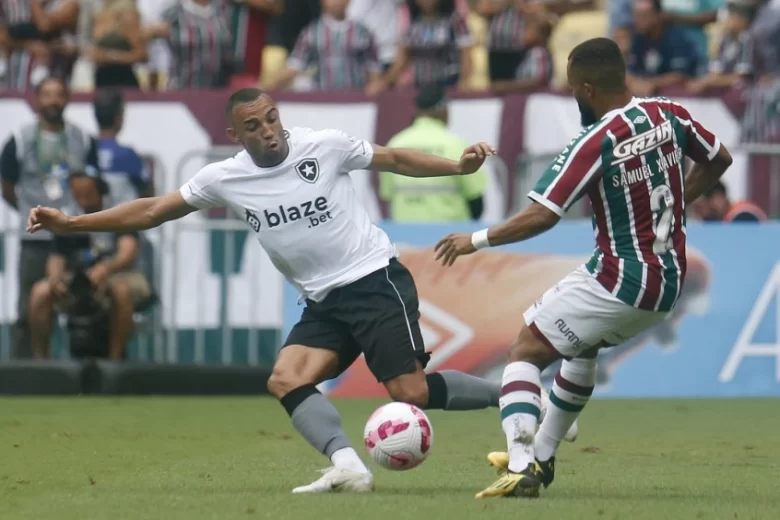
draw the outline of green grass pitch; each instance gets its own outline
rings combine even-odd
[[[397,473],[374,467],[377,491],[367,495],[291,496],[290,488],[313,480],[328,462],[297,436],[280,405],[268,398],[21,398],[0,400],[0,520],[240,519],[395,520],[415,519],[444,520],[487,518],[579,520],[592,519],[780,519],[780,400],[624,401],[594,401],[581,419],[579,440],[563,446],[559,454],[555,484],[537,500],[498,499],[477,501],[472,496],[496,477],[485,461],[486,452],[504,447],[497,411],[430,413],[436,439],[429,460],[415,470]],[[361,454],[363,424],[378,401],[339,401],[346,429]]]

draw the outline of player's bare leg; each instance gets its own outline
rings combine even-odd
[[[498,406],[500,384],[495,382],[469,375],[461,372],[450,370],[426,374],[418,362],[417,371],[399,376],[384,382],[389,395],[393,400],[412,404],[422,409],[438,409],[450,411],[469,410],[475,410]]]
[[[494,484],[477,494],[477,498],[504,496],[536,497],[539,493],[542,470],[535,460],[534,438],[541,410],[541,371],[560,356],[539,333],[535,333],[525,324],[521,330],[516,341],[509,348],[509,362],[503,373],[500,403],[502,424],[507,440],[509,459],[508,470]]]
[[[373,477],[352,446],[342,428],[340,416],[332,403],[315,388],[317,384],[338,375],[339,360],[336,351],[290,344],[281,350],[268,383],[269,390],[280,402],[290,416],[296,429],[313,447],[328,457],[334,466],[326,471],[322,477],[311,484],[293,489],[293,493],[318,493],[336,491],[364,492],[373,490]]]

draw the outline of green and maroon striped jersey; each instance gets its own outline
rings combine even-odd
[[[686,270],[686,238],[684,192],[684,168],[685,156],[702,163],[711,160],[720,148],[719,140],[692,117],[682,105],[663,98],[634,99],[625,107],[609,112],[598,122],[584,129],[551,163],[528,197],[561,215],[582,196],[587,195],[592,205],[596,248],[586,268],[606,289],[625,303],[642,309],[666,312],[673,308],[680,293]]]

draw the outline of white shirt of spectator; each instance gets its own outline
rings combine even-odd
[[[377,46],[379,61],[384,64],[392,63],[395,58],[399,41],[400,32],[398,11],[399,11],[400,0],[350,0],[347,10],[348,18],[363,24],[371,31]]]
[[[164,12],[177,4],[177,0],[137,0],[137,6],[141,20],[142,27],[160,23],[164,21],[163,16]],[[148,66],[149,71],[167,73],[170,67],[172,57],[167,42],[161,39],[157,39],[149,42],[147,46],[147,52],[149,57]]]
[[[374,225],[355,194],[349,172],[367,168],[373,157],[373,145],[335,130],[316,131],[306,128],[293,128],[288,132],[289,155],[280,165],[264,169],[255,165],[245,150],[224,161],[208,165],[199,171],[180,191],[185,201],[195,208],[227,207],[243,217],[277,268],[304,298],[320,302],[332,289],[346,285],[386,266],[399,254],[386,233]]]

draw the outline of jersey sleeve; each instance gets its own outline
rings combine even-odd
[[[599,179],[603,171],[602,166],[602,140],[605,136],[605,130],[596,128],[596,130],[586,131],[575,139],[551,162],[534,188],[528,195],[530,199],[543,205],[552,211],[561,216],[578,200],[585,194],[590,186]]]
[[[220,191],[221,182],[222,166],[218,163],[210,164],[201,169],[192,179],[180,188],[180,192],[182,196],[187,204],[198,209],[204,209],[222,207],[226,205]]]
[[[684,127],[686,143],[686,155],[699,164],[711,161],[719,151],[721,144],[718,138],[691,116],[687,109],[676,103],[670,102],[671,111]]]
[[[372,144],[364,140],[358,139],[338,130],[325,130],[316,133],[322,145],[338,154],[343,170],[347,172],[355,170],[367,169],[373,159],[374,152]]]

